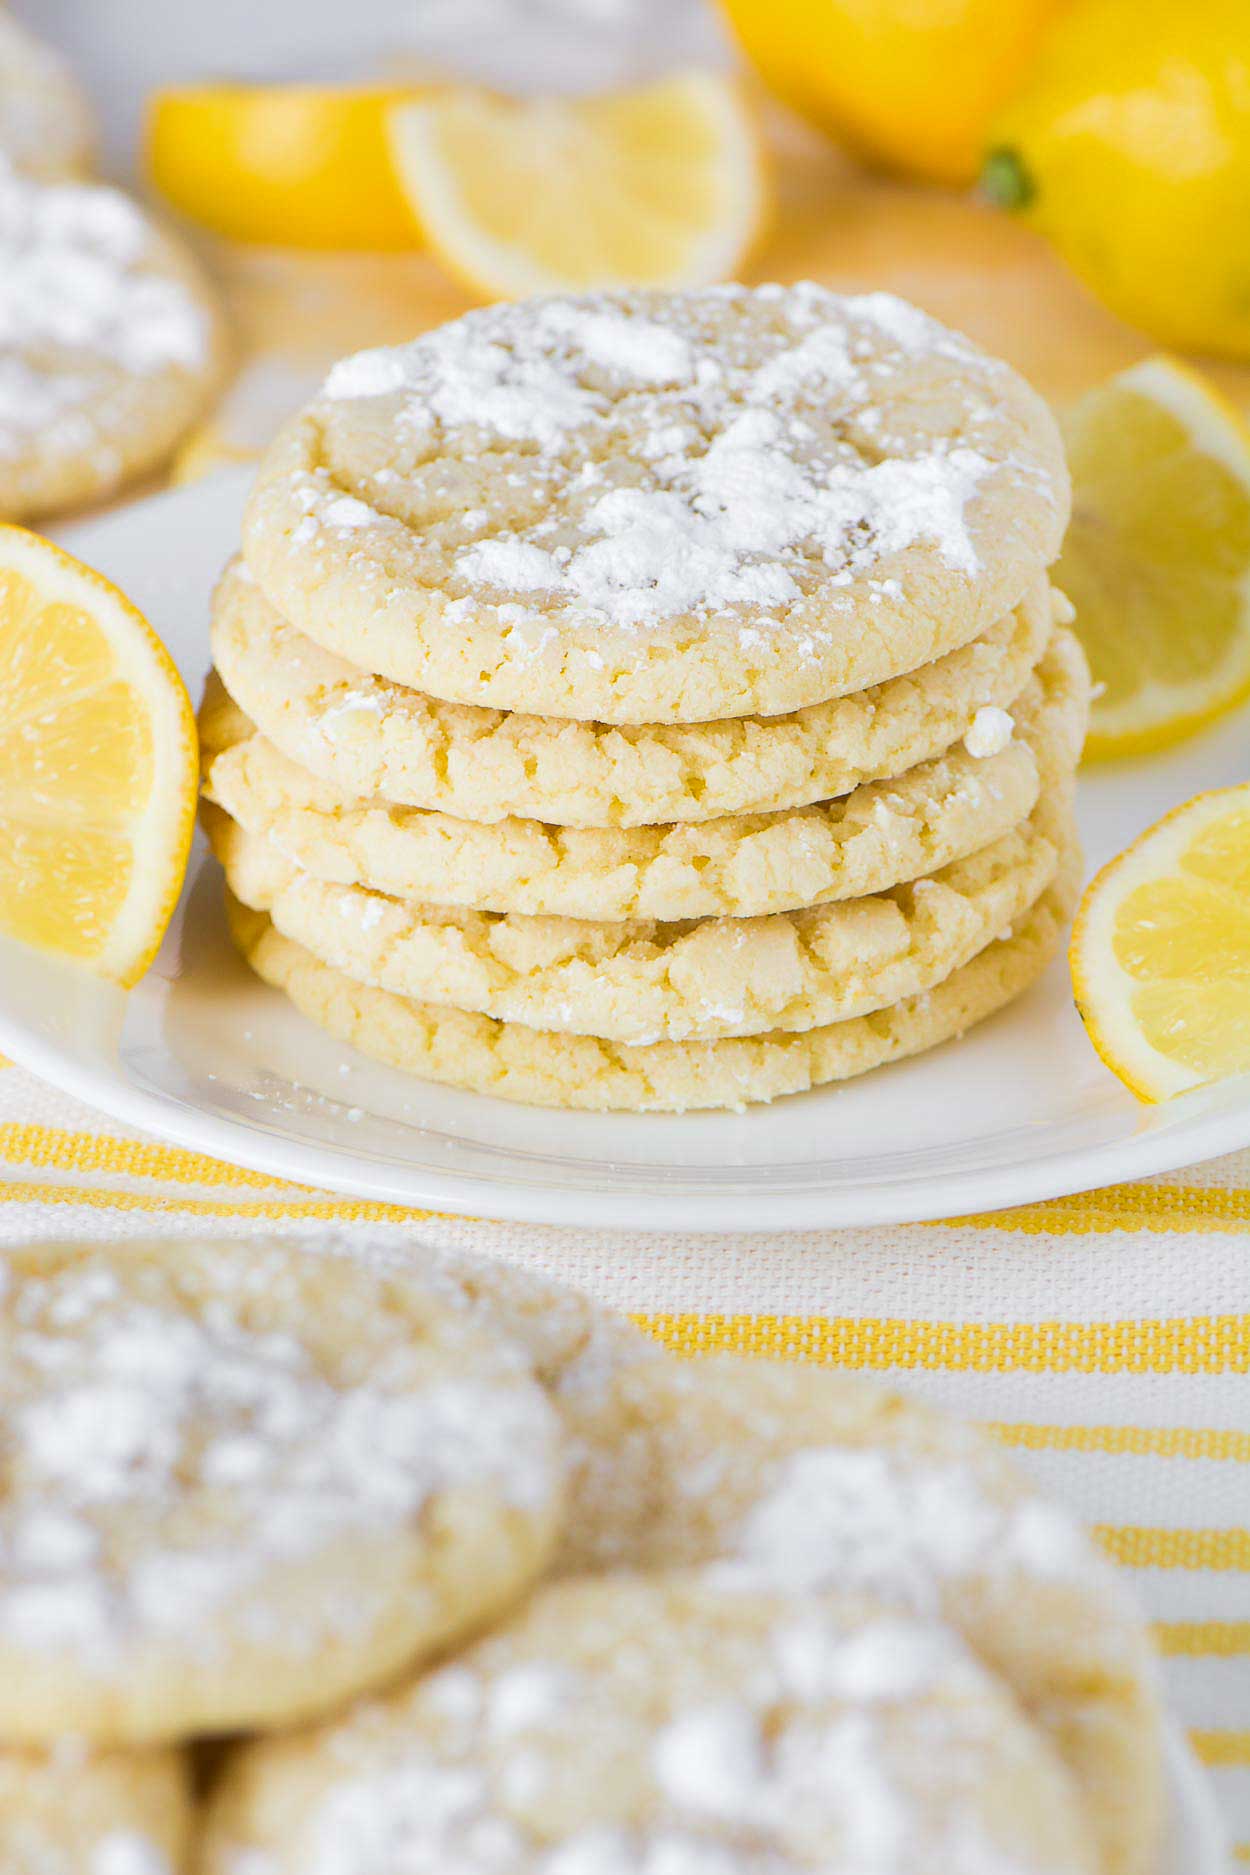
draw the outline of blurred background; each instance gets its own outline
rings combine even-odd
[[[209,80],[362,80],[417,63],[484,83],[519,89],[581,89],[636,82],[678,65],[730,64],[728,36],[710,0],[351,0],[216,0],[212,6],[189,6],[174,0],[15,0],[14,13],[69,55],[97,97],[103,127],[105,166],[121,178],[132,169],[146,100],[158,85]]]
[[[708,76],[750,125],[752,175],[713,101],[648,124],[651,168],[639,188],[689,201],[689,251],[648,255],[636,229],[619,243],[615,271],[665,279],[702,272],[895,289],[1003,353],[1061,402],[1162,345],[1210,358],[1217,383],[1250,401],[1250,172],[1250,7],[1236,0],[824,0],[351,0],[223,0],[195,9],[149,0],[16,0],[15,12],[70,57],[99,116],[102,168],[182,216],[223,284],[235,320],[244,375],[223,408],[215,436],[227,450],[251,450],[330,359],[355,346],[395,340],[509,289],[509,276],[482,259],[481,216],[513,229],[564,193],[568,219],[605,227],[620,210],[622,173],[640,144],[613,156],[611,123],[602,157],[611,186],[596,192],[595,162],[571,144],[561,165],[559,130],[521,122],[476,175],[459,175],[453,122],[441,174],[432,176],[429,145],[411,155],[397,230],[378,254],[367,211],[392,191],[357,132],[281,119],[272,104],[294,80],[312,88],[387,85],[401,98],[477,82],[518,97],[619,96],[666,74]],[[324,197],[316,173],[318,139],[362,211],[310,231],[304,210]],[[437,227],[432,202],[452,174],[469,227]],[[550,252],[568,257],[568,284],[579,284],[572,233],[548,231]],[[214,87],[254,85],[245,122],[240,94]]]

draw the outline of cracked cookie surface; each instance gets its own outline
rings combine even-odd
[[[283,755],[344,793],[422,807],[485,824],[513,816],[569,826],[631,826],[694,821],[801,806],[845,794],[867,781],[896,776],[959,743],[981,707],[1009,708],[1041,656],[1054,620],[1069,623],[1072,607],[1039,578],[1013,612],[968,644],[907,675],[789,715],[732,719],[688,725],[611,725],[541,717],[444,702],[366,673],[299,633],[279,615],[237,560],[227,568],[214,596],[211,647],[227,690]]]
[[[659,828],[569,829],[514,819],[485,826],[436,813],[346,797],[281,755],[211,680],[200,715],[205,797],[314,877],[338,884],[359,884],[395,897],[488,911],[610,920],[759,915],[878,892],[946,866],[1005,834],[1032,811],[1042,787],[1071,773],[1084,736],[1088,683],[1082,652],[1070,634],[1061,632],[1013,708],[1010,741],[981,758],[962,745],[890,782],[866,784],[847,797],[803,809]]]
[[[1041,802],[1031,818],[990,846],[928,877],[873,896],[758,918],[618,923],[490,913],[411,903],[315,879],[208,803],[201,809],[204,824],[232,891],[245,905],[268,913],[280,931],[359,983],[536,1027],[642,1045],[662,1040],[709,1040],[781,1029],[800,1030],[865,1014],[930,988],[1007,930],[1040,896],[1056,873],[1062,852],[1072,841],[1068,785]]]
[[[202,411],[222,371],[224,353],[222,329],[209,286],[190,252],[119,191],[98,184],[34,181],[0,165],[0,514],[9,519],[36,516],[93,501],[158,463]]]
[[[284,993],[303,1014],[341,1041],[396,1069],[434,1082],[535,1105],[596,1111],[679,1112],[703,1109],[733,1110],[848,1079],[957,1037],[1020,995],[1043,973],[1055,954],[1079,890],[1079,857],[1073,852],[1053,885],[1007,937],[999,938],[931,990],[872,1014],[794,1034],[781,1032],[701,1043],[663,1042],[637,1048],[583,1036],[554,1034],[368,988],[323,963],[276,930],[268,918],[231,901],[228,908],[233,939],[257,974]]]

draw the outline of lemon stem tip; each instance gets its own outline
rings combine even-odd
[[[1036,194],[1036,184],[1018,152],[1005,146],[990,150],[984,162],[979,179],[979,190],[983,197],[995,206],[1016,213],[1030,205]]]

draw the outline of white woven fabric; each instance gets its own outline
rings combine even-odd
[[[778,1357],[831,1360],[901,1382],[924,1396],[992,1424],[1045,1486],[1089,1521],[1128,1570],[1156,1623],[1174,1708],[1216,1783],[1234,1838],[1250,1850],[1250,1152],[1174,1178],[1029,1208],[991,1220],[781,1236],[653,1236],[562,1230],[443,1217],[291,1187],[156,1143],[102,1118],[13,1067],[0,1074],[0,1246],[26,1241],[152,1235],[326,1233],[360,1251],[421,1241],[459,1245],[555,1275],[635,1315],[673,1345],[692,1353],[727,1346]]]

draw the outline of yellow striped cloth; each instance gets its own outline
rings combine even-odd
[[[931,1225],[780,1236],[648,1236],[548,1229],[452,1218],[285,1184],[135,1135],[10,1066],[0,1076],[0,1241],[285,1229],[340,1233],[359,1244],[421,1239],[500,1255],[570,1281],[631,1314],[672,1348],[693,1356],[719,1349],[836,1364],[892,1378],[988,1424],[1041,1482],[1093,1525],[1111,1555],[1131,1573],[1154,1621],[1174,1708],[1218,1789],[1241,1860],[1250,1861],[1250,1152],[1186,1174],[1001,1214]]]

